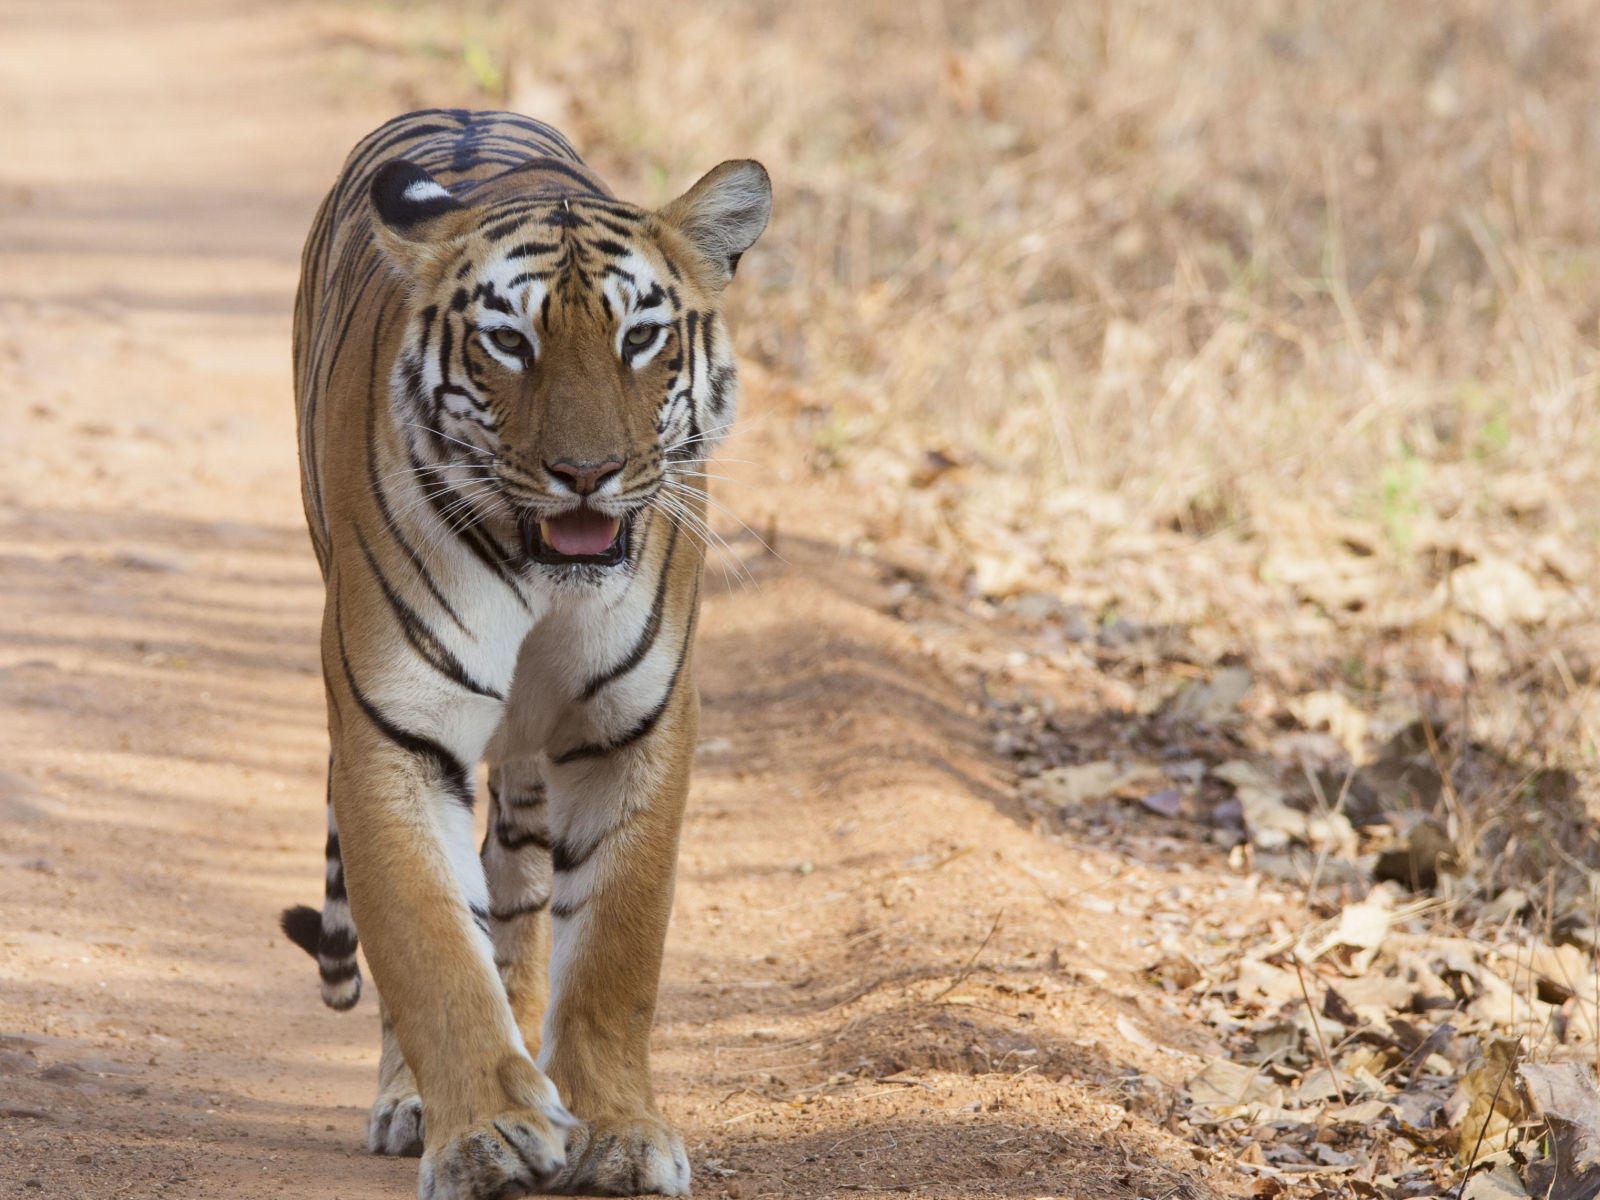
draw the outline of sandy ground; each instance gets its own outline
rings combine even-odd
[[[9,0],[0,7],[0,103],[7,132],[0,191],[0,705],[0,1194],[49,1197],[404,1196],[415,1188],[415,1163],[367,1156],[361,1138],[378,1056],[376,1005],[340,1016],[319,1005],[313,968],[274,928],[279,909],[320,895],[324,735],[316,640],[321,591],[299,513],[289,376],[289,315],[303,230],[348,145],[387,114],[342,103],[325,77],[317,27],[301,8],[86,0]],[[849,496],[816,497],[786,460],[784,416],[760,385],[747,389],[751,427],[730,452],[759,486],[724,498],[777,540],[775,556],[746,536],[733,542],[754,585],[708,588],[701,649],[706,716],[661,995],[655,1055],[664,1108],[685,1132],[701,1196],[841,1195],[884,1190],[931,1196],[1211,1197],[1244,1188],[1163,1128],[1172,1092],[1209,1046],[1137,973],[1153,958],[1147,905],[1178,891],[1174,871],[1041,837],[1017,809],[989,747],[976,670],[1007,653],[1005,637],[936,595],[916,592],[883,558],[840,550],[827,514]]]

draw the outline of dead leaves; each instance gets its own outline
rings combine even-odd
[[[1600,1100],[1592,1081],[1593,1041],[1576,1044],[1587,1025],[1557,1020],[1561,1011],[1600,1001],[1600,977],[1593,960],[1571,946],[1551,946],[1515,933],[1502,945],[1429,933],[1434,900],[1401,900],[1393,888],[1381,886],[1331,919],[1246,953],[1210,989],[1225,1001],[1220,1007],[1196,1003],[1197,1014],[1232,1039],[1229,1057],[1208,1062],[1187,1084],[1188,1122],[1213,1138],[1240,1145],[1240,1162],[1256,1171],[1365,1182],[1378,1197],[1427,1194],[1403,1189],[1393,1165],[1428,1166],[1440,1180],[1469,1165],[1483,1164],[1466,1195],[1525,1197],[1538,1192],[1527,1185],[1571,1178],[1590,1190],[1549,1193],[1592,1199],[1600,1190]],[[1557,1137],[1553,1158],[1539,1144],[1541,1117]],[[1525,1061],[1530,1052],[1567,1061],[1537,1067]],[[1565,1160],[1556,1124],[1562,1120],[1571,1150]]]
[[[1546,1121],[1554,1141],[1556,1174],[1548,1194],[1549,1200],[1591,1200],[1600,1193],[1600,1093],[1586,1068],[1576,1063],[1540,1065],[1523,1063],[1519,1072],[1534,1110]]]
[[[1203,624],[1136,625],[1115,595],[1078,609],[1101,614],[1099,631],[1068,629],[1062,614],[1079,599],[1059,590],[1056,608],[1015,599],[996,608],[1031,615],[1030,635],[1064,642],[1118,685],[1095,693],[1103,710],[1074,718],[1058,693],[994,703],[999,747],[1016,761],[1021,799],[1042,828],[1157,867],[1226,861],[1243,887],[1282,906],[1245,921],[1206,918],[1203,895],[1184,903],[1188,923],[1157,924],[1145,977],[1210,1027],[1226,1051],[1193,1074],[1181,1113],[1199,1145],[1222,1149],[1288,1197],[1391,1198],[1465,1194],[1493,1200],[1545,1194],[1559,1174],[1554,1145],[1520,1067],[1528,1063],[1593,1063],[1600,1058],[1600,868],[1589,766],[1553,751],[1539,721],[1570,720],[1581,708],[1530,709],[1513,733],[1488,728],[1480,686],[1553,630],[1566,640],[1572,576],[1541,559],[1539,546],[1458,545],[1433,530],[1417,539],[1432,589],[1398,604],[1379,587],[1383,550],[1350,534],[1351,555],[1276,559],[1267,573],[1301,591],[1307,625],[1262,624],[1271,644],[1243,655]],[[1318,632],[1312,605],[1327,623],[1367,630],[1374,643],[1301,671],[1283,647]],[[1593,663],[1550,650],[1555,679],[1574,697],[1594,679]],[[1392,704],[1398,678],[1430,681],[1429,717]],[[1135,902],[1086,896],[1082,902],[1132,914]],[[1154,904],[1144,910],[1154,923],[1172,914]]]
[[[1057,807],[1075,806],[1113,798],[1137,799],[1167,785],[1167,778],[1158,767],[1145,763],[1118,764],[1103,760],[1078,765],[1047,769],[1036,778],[1023,782],[1023,793]]]
[[[1243,760],[1234,760],[1214,768],[1209,774],[1233,786],[1240,807],[1244,825],[1254,845],[1265,852],[1282,852],[1295,843],[1343,856],[1352,853],[1356,846],[1355,832],[1348,818],[1338,812],[1306,812],[1290,806],[1285,789],[1276,785],[1262,768]]]
[[[1196,680],[1182,685],[1171,702],[1169,710],[1174,716],[1217,724],[1240,718],[1239,704],[1251,687],[1253,681],[1251,673],[1242,667],[1222,667],[1208,680]]]

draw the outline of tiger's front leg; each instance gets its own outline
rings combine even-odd
[[[422,713],[447,711],[436,702],[410,703],[436,685],[425,676],[409,677],[395,659],[346,652],[345,635],[335,625],[330,631],[335,745],[332,791],[351,910],[393,1033],[420,1094],[423,1142],[418,1195],[425,1200],[492,1200],[529,1194],[553,1180],[566,1167],[566,1133],[572,1121],[549,1078],[536,1067],[515,1020],[491,945],[488,890],[473,838],[470,777],[463,763],[475,762],[500,707],[484,702],[480,719],[472,719],[475,702],[454,698],[451,721],[428,724]]]
[[[655,1101],[649,1067],[649,1041],[675,877],[677,846],[698,724],[698,702],[688,662],[682,662],[674,688],[649,732],[622,746],[599,741],[552,747],[546,764],[553,884],[549,909],[554,929],[549,996],[540,1062],[582,1123],[569,1133],[567,1167],[551,1186],[554,1191],[587,1195],[688,1194],[691,1173],[683,1142],[662,1118]]]

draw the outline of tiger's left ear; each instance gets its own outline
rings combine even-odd
[[[387,163],[374,175],[369,192],[375,238],[385,255],[409,277],[420,280],[443,261],[447,253],[471,225],[471,210],[453,197],[448,190],[420,166],[401,158]]]
[[[659,216],[682,232],[711,268],[715,286],[720,289],[731,279],[740,258],[755,242],[766,226],[771,213],[771,183],[764,166],[753,160],[729,160],[712,169],[682,195],[660,210]]]

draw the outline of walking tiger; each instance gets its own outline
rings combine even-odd
[[[652,1093],[648,1047],[698,716],[693,650],[707,522],[703,464],[732,422],[739,387],[719,298],[770,216],[768,173],[755,161],[726,161],[657,212],[617,200],[556,130],[512,113],[431,110],[393,119],[358,143],[317,215],[305,247],[294,325],[294,369],[304,507],[327,592],[321,641],[331,742],[325,904],[284,913],[284,932],[318,959],[325,1002],[346,1009],[359,998],[358,933],[384,1011],[380,1086],[367,1131],[374,1153],[421,1154],[419,1195],[427,1200],[498,1200],[534,1192],[685,1195],[691,1173],[681,1138],[663,1122]],[[474,847],[474,774],[488,763],[488,835]]]

